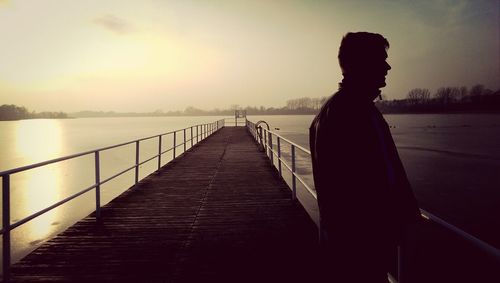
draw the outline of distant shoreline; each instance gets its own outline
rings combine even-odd
[[[65,117],[32,117],[12,119],[0,119],[0,121],[18,121],[23,120],[56,119],[68,119],[91,118],[119,118],[142,117],[206,117],[217,116],[234,117],[233,113],[227,113],[185,114],[180,113],[172,114],[143,113],[122,113],[114,112],[112,113],[106,112],[101,113],[87,113],[83,114],[75,113],[70,113]],[[489,110],[463,111],[387,111],[381,110],[382,114],[394,115],[407,114],[421,115],[424,114],[444,114],[442,115],[451,114],[496,114],[500,115],[500,111]],[[309,111],[311,112],[285,113],[247,113],[247,116],[295,116],[316,115],[320,111]]]
[[[10,119],[0,119],[0,121],[12,121],[29,120],[50,120],[67,119],[77,119],[77,117],[73,117],[55,118],[41,117],[38,117],[34,118],[28,118]]]
[[[116,115],[98,115],[78,116],[74,116],[70,113],[68,118],[112,118],[135,117],[202,117],[219,116],[223,116],[234,117],[233,115],[223,114],[197,114],[163,115],[148,115],[147,113],[141,114],[139,113],[131,115],[121,115],[117,113]],[[403,112],[393,111],[387,112],[381,111],[382,114],[440,114],[499,114],[500,116],[500,111],[463,111],[429,112]],[[320,112],[316,112],[312,113],[286,113],[288,114],[276,113],[271,114],[265,113],[251,113],[246,116],[298,116],[315,115]]]
[[[72,116],[69,113],[68,117],[62,118],[31,118],[9,119],[0,119],[0,121],[11,121],[32,120],[51,119],[49,120],[68,119],[74,119],[97,118],[128,118],[159,117],[209,117],[218,116],[235,117],[231,115],[219,115],[215,114],[197,115],[149,115],[145,114],[129,115],[119,115],[119,114],[111,116],[101,116],[97,115],[93,116]],[[443,115],[464,114],[493,114],[500,115],[500,111],[455,111],[451,112],[381,112],[382,114],[387,115],[402,115],[406,114],[417,115],[435,115],[439,114]],[[318,113],[298,113],[294,114],[249,114],[246,116],[300,116],[315,115]]]

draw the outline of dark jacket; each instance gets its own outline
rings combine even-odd
[[[315,186],[317,192],[323,235],[323,243],[328,242],[340,245],[359,244],[376,245],[382,242],[389,244],[396,244],[400,238],[402,226],[417,221],[420,217],[417,204],[387,124],[373,102],[366,99],[360,99],[356,89],[342,88],[327,101],[313,121],[310,130],[310,144]]]

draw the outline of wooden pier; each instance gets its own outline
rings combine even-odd
[[[271,165],[265,154],[259,151],[257,145],[244,127],[224,127],[214,134],[132,188],[102,208],[99,221],[93,214],[80,221],[34,251],[11,268],[11,282],[18,282],[308,282],[315,272],[317,237],[317,228],[298,201],[292,201],[290,190]]]

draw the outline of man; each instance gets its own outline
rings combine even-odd
[[[417,204],[387,125],[381,114],[374,105],[373,100],[380,95],[380,88],[385,86],[385,77],[391,68],[386,61],[389,43],[382,35],[364,32],[346,34],[341,43],[338,56],[343,75],[339,90],[326,102],[312,123],[310,130],[310,141],[314,178],[320,212],[321,233],[320,237],[322,270],[329,282],[388,282],[387,275],[392,257],[406,225],[418,220],[420,216]]]

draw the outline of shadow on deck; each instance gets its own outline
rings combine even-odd
[[[314,274],[317,245],[317,228],[298,201],[292,201],[288,187],[271,166],[266,156],[258,151],[257,146],[244,127],[225,127],[160,170],[141,181],[138,186],[129,190],[101,209],[102,219],[97,222],[93,214],[80,221],[30,254],[12,267],[12,282],[44,281],[49,282],[252,282],[304,282]]]

